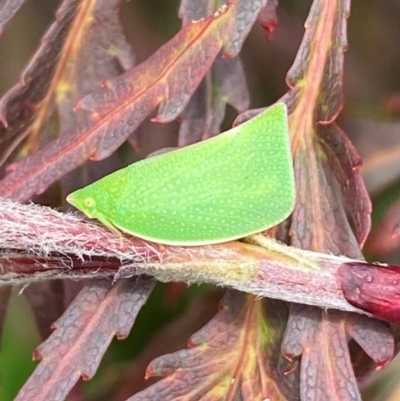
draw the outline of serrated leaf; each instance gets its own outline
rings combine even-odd
[[[258,21],[267,32],[268,35],[274,31],[278,21],[277,14],[278,0],[269,0],[266,4],[265,8],[262,9],[258,17]]]
[[[295,61],[287,76],[287,81],[292,89],[282,98],[287,102],[290,113],[289,118],[298,198],[290,223],[290,241],[294,246],[319,252],[361,258],[361,246],[370,230],[371,204],[359,171],[361,160],[348,139],[334,122],[342,106],[342,86],[343,52],[346,47],[346,19],[349,14],[350,1],[338,0],[327,2],[315,0],[306,22],[306,31]],[[301,305],[292,305],[282,348],[284,354],[290,358],[301,355],[300,382],[300,398],[306,400],[361,400],[347,344],[347,334],[353,336],[374,360],[377,367],[393,358],[393,340],[389,331],[379,322],[360,320],[349,314],[327,312]],[[365,329],[381,337],[382,348],[376,346],[373,336],[365,336]],[[347,217],[348,210],[353,220],[355,229],[355,236]]]
[[[213,14],[223,3],[219,0],[199,0],[195,1],[191,0],[181,0],[178,15],[183,21],[183,25],[184,25],[191,21],[196,21],[209,15]]]
[[[329,168],[334,174],[343,193],[351,218],[352,218],[356,236],[361,247],[364,244],[370,229],[370,215],[372,211],[371,202],[362,177],[360,173],[360,168],[362,165],[362,160],[346,134],[335,124],[325,125],[320,125],[318,132],[328,163]]]
[[[60,69],[56,89],[56,103],[58,108],[60,131],[65,132],[72,129],[80,123],[87,124],[87,113],[74,113],[73,108],[75,103],[84,96],[98,89],[102,81],[117,76],[120,71],[118,63],[126,70],[134,67],[134,58],[131,47],[124,36],[119,16],[121,0],[97,0],[92,2],[87,2],[81,6],[75,20],[78,26],[71,34],[67,43],[63,50],[63,54],[67,61]],[[122,163],[117,154],[113,154],[103,162],[99,163],[88,162],[66,175],[62,179],[63,199],[69,193],[98,179],[122,167]]]
[[[203,79],[191,98],[188,104],[185,108],[181,116],[181,124],[179,132],[178,146],[185,146],[216,135],[221,132],[220,127],[224,117],[226,104],[230,104],[240,112],[242,112],[248,108],[250,101],[245,77],[242,65],[239,58],[227,59],[222,58],[222,54],[218,54],[210,70]],[[198,20],[207,16],[216,11],[218,7],[222,5],[222,1],[204,0],[197,1],[189,0],[185,0],[180,3],[179,15],[182,19],[184,25],[191,21]]]
[[[78,103],[77,108],[93,111],[89,123],[81,125],[72,131],[61,134],[60,138],[52,142],[38,152],[14,165],[12,170],[0,184],[0,195],[24,201],[34,194],[43,192],[49,185],[90,158],[98,160],[107,157],[119,147],[154,108],[159,105],[156,121],[164,122],[171,121],[181,113],[206,72],[221,49],[232,57],[237,53],[246,33],[257,16],[263,2],[236,0],[221,8],[216,14],[193,23],[189,23],[172,39],[148,59],[130,71],[104,83],[105,88],[85,97]],[[48,160],[53,161],[49,166]],[[239,23],[240,29],[236,29]]]
[[[54,82],[56,78],[60,55],[79,4],[78,0],[64,0],[57,13],[57,20],[53,23],[45,34],[40,46],[21,75],[21,82],[10,89],[2,98],[0,102],[0,167],[29,135],[33,135],[34,139],[31,139],[31,146],[36,147],[40,131],[42,130],[45,122],[51,112],[51,101],[54,94]]]
[[[181,309],[184,303],[185,310],[177,316],[164,325],[151,337],[135,359],[130,363],[123,375],[115,379],[119,382],[116,399],[124,400],[129,396],[148,387],[148,382],[145,378],[145,372],[148,365],[153,359],[161,355],[175,351],[185,347],[187,343],[187,339],[196,331],[206,324],[214,315],[222,295],[224,291],[219,289],[203,288],[196,288],[192,287],[185,290],[185,294],[180,294],[178,308]],[[150,310],[166,318],[164,305],[160,311],[160,299],[154,296],[154,291],[152,297],[147,303],[146,307],[154,307]],[[177,286],[182,289],[187,287],[177,283],[171,283],[166,289],[166,295]],[[167,301],[166,303],[169,311],[171,306]],[[196,297],[193,297],[194,293],[198,293]],[[186,302],[189,296],[190,301]],[[147,309],[147,313],[152,313]],[[114,369],[110,366],[110,370]]]
[[[218,314],[205,326],[189,339],[189,349],[156,358],[148,367],[146,376],[168,376],[155,384],[130,398],[129,401],[149,400],[192,400],[196,399],[213,400],[230,400],[237,399],[259,401],[270,399],[275,401],[284,400],[296,400],[292,386],[296,386],[294,376],[285,376],[286,363],[274,345],[282,334],[283,326],[284,308],[276,308],[277,302],[262,300],[238,292],[228,291],[223,300]]]
[[[324,179],[331,185],[343,191],[347,203],[344,207],[342,200],[332,192],[333,198],[340,206],[331,208],[337,211],[336,216],[340,221],[329,229],[330,222],[326,221],[326,225],[315,238],[324,238],[323,230],[328,231],[335,226],[349,225],[345,221],[346,208],[349,208],[354,222],[359,243],[363,245],[370,228],[371,204],[359,171],[361,160],[345,134],[333,122],[342,107],[342,84],[343,52],[346,48],[346,19],[349,14],[349,0],[337,0],[327,5],[319,1],[314,2],[306,23],[307,29],[294,63],[288,74],[287,81],[294,89],[285,96],[292,111],[291,121],[294,153],[312,151],[313,162],[307,161],[299,154],[294,163],[302,163],[297,167],[300,174],[307,176],[318,173],[321,184],[313,188],[303,188],[303,190],[312,190],[310,202],[306,202],[307,209],[321,214],[325,207],[322,203],[327,201],[331,203],[331,196],[320,202],[316,193],[318,187],[325,188]],[[315,249],[308,239],[302,238],[303,248]],[[316,168],[309,173],[301,172],[304,167],[307,171],[305,164]],[[321,249],[328,249],[321,244],[314,244]],[[356,256],[342,249],[341,252],[351,256]],[[306,185],[304,180],[299,177],[300,185]],[[296,86],[299,81],[303,82],[298,90]],[[306,80],[314,85],[305,85]],[[324,25],[324,35],[320,28]],[[305,211],[300,211],[303,219]],[[310,216],[312,222],[316,217]],[[314,90],[316,84],[319,90]],[[307,192],[299,191],[302,195]],[[347,241],[343,238],[343,244]]]
[[[320,310],[304,305],[292,304],[290,316],[282,345],[282,351],[285,356],[290,359],[301,356],[301,363],[300,380],[302,384],[300,394],[301,399],[313,401],[325,400],[352,401],[361,400],[348,349],[348,335],[353,336],[372,358],[381,366],[385,365],[392,359],[394,343],[388,327],[383,326],[380,322],[372,320],[364,316],[346,314],[336,311],[321,312]]]
[[[83,289],[60,319],[54,323],[55,332],[35,350],[34,359],[41,359],[40,363],[18,394],[15,401],[45,400],[62,401],[81,376],[86,380],[90,379],[95,373],[102,357],[114,335],[120,338],[125,338],[128,334],[140,309],[153,289],[154,281],[146,278],[123,280],[111,289],[112,284],[108,281],[95,281]]]
[[[8,125],[0,142],[0,148],[6,157],[18,143],[28,137],[28,141],[24,146],[24,151],[33,152],[42,144],[47,142],[49,119],[57,105],[60,128],[65,130],[76,125],[82,116],[73,112],[73,105],[81,97],[97,87],[104,78],[118,75],[119,70],[116,59],[126,68],[132,67],[133,61],[131,50],[123,34],[119,18],[120,0],[73,1],[67,0],[62,3],[56,13],[56,19],[42,39],[42,43],[22,75],[21,81],[4,96],[0,105],[3,120],[7,120]],[[61,295],[59,291],[50,290],[51,284],[43,283],[38,286],[29,286],[24,295],[32,301],[37,322],[42,334],[48,334],[50,325],[65,307],[59,301]],[[121,166],[118,162],[117,155],[107,161],[105,166],[85,166],[86,171],[75,170],[70,176],[64,176],[62,182],[63,190],[68,193],[80,184],[85,185],[88,179],[101,177],[104,173]],[[39,299],[46,300],[47,304],[40,304]],[[20,264],[14,259],[16,268]],[[54,131],[54,126],[49,131]]]
[[[62,132],[72,128],[82,120],[86,120],[86,116],[81,114],[73,113],[73,106],[80,99],[91,92],[97,89],[103,80],[117,76],[119,71],[116,58],[125,69],[133,68],[134,58],[131,48],[124,36],[119,18],[121,0],[98,0],[90,2],[83,2],[78,12],[62,53],[62,59],[60,63],[55,89],[57,97],[57,103],[60,114],[60,127]],[[92,68],[87,68],[88,64]]]
[[[360,251],[345,214],[348,206],[357,213],[355,220],[359,242],[362,242],[368,230],[368,208],[357,210],[363,205],[368,205],[368,201],[363,194],[362,181],[354,179],[352,168],[358,168],[357,158],[345,145],[343,150],[333,151],[337,143],[337,134],[334,125],[330,124],[341,107],[340,91],[342,67],[341,53],[337,51],[337,46],[346,42],[337,40],[337,32],[332,36],[332,26],[339,26],[342,36],[346,25],[342,14],[332,25],[332,18],[341,14],[333,9],[341,3],[337,1],[327,2],[315,1],[314,20],[308,20],[309,47],[302,54],[305,70],[300,70],[299,79],[291,81],[294,87],[292,92],[286,99],[291,108],[298,178],[301,183],[301,202],[296,215],[291,223],[290,233],[293,237],[293,243],[306,248],[328,253],[348,254],[356,257],[360,257]],[[317,372],[319,366],[326,375],[322,377],[302,375],[316,380],[312,383],[303,381],[301,392],[306,399],[323,390],[319,387],[328,382],[332,372],[338,373],[332,379],[332,383],[337,382],[343,372],[346,379],[350,379],[348,389],[357,391],[353,374],[348,362],[349,357],[344,358],[344,369],[338,369],[336,360],[321,361],[320,350],[326,350],[335,357],[341,351],[347,352],[347,345],[343,327],[367,349],[378,363],[387,360],[391,338],[379,323],[367,323],[366,319],[360,322],[345,315],[339,316],[336,320],[325,317],[324,312],[309,308],[312,312],[302,323],[306,334],[314,341],[303,343],[314,357],[305,354],[301,367],[302,372]],[[70,143],[66,140],[53,146],[53,152],[45,154],[47,158],[55,154],[58,145],[67,145],[72,147],[69,169],[77,165],[73,157],[77,151],[84,152],[84,146],[76,148],[70,138]],[[344,190],[358,197],[361,202],[353,205],[346,205],[347,201],[343,201],[340,196],[343,184],[350,187]],[[43,178],[49,182],[56,179],[57,170],[64,171],[56,159],[52,171],[47,171],[48,177],[43,173]],[[101,237],[93,236],[90,250],[95,251],[98,244],[104,247],[107,242]],[[343,394],[339,390],[326,396],[344,396],[343,400],[351,394],[349,390]],[[380,352],[371,344],[378,339],[384,344]],[[297,348],[300,355],[303,350],[294,340],[288,354]],[[328,127],[324,137],[319,120],[315,124],[314,116]],[[278,335],[269,349],[277,350],[280,339]],[[295,384],[290,391],[291,396],[297,397],[299,393]],[[27,187],[27,192],[38,190],[37,182]],[[275,283],[279,283],[281,277],[277,274],[269,277]],[[319,325],[313,326],[312,316],[315,311]],[[221,261],[217,261],[213,264],[207,265],[209,269],[217,266],[221,267]],[[324,52],[329,48],[333,53],[326,59]],[[26,174],[35,168],[35,163],[25,170]],[[179,256],[174,255],[178,259],[170,258],[171,264],[177,263]],[[315,21],[319,22],[319,30],[311,25]],[[284,317],[280,316],[277,326],[281,325]],[[257,317],[251,320],[259,327]],[[330,340],[338,338],[339,342],[332,344]],[[249,360],[255,349],[251,348],[248,358]],[[236,274],[244,274],[239,267]],[[288,329],[287,334],[294,328],[292,324]],[[322,76],[331,78],[320,81]],[[282,308],[278,306],[275,311],[280,312]],[[45,183],[39,189],[47,188]],[[159,249],[155,249],[154,253],[158,255]],[[76,229],[77,236],[82,233]],[[242,250],[248,249],[242,244]],[[294,313],[291,317],[300,317]],[[234,332],[241,333],[240,328]],[[383,333],[380,338],[379,329]],[[321,334],[317,331],[322,327]],[[181,383],[171,383],[177,386]]]
[[[251,28],[258,16],[265,8],[270,0],[239,0],[228,2],[221,0],[182,0],[179,11],[179,15],[183,20],[185,24],[190,21],[196,21],[209,15],[216,11],[218,7],[226,7],[232,3],[236,5],[232,10],[235,15],[233,19],[233,25],[231,26],[230,41],[224,45],[224,56],[230,58],[237,56]]]
[[[64,132],[72,128],[79,122],[86,125],[86,116],[73,113],[73,106],[79,98],[96,89],[104,79],[116,76],[119,71],[115,59],[117,58],[123,67],[130,69],[133,65],[133,57],[130,47],[123,34],[119,19],[120,0],[109,1],[99,0],[92,2],[84,2],[65,0],[57,12],[57,20],[45,35],[41,46],[22,75],[22,83],[15,86],[4,96],[0,104],[0,115],[3,121],[7,123],[2,140],[3,157],[1,161],[5,161],[20,142],[29,137],[25,151],[29,153],[36,151],[43,140],[43,130],[53,110],[56,97],[60,121],[60,127]],[[85,68],[89,64],[93,68]],[[96,172],[102,172],[98,167]]]

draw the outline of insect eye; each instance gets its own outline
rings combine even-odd
[[[89,197],[84,199],[84,205],[89,208],[91,208],[95,206],[96,205],[95,200],[91,197]]]

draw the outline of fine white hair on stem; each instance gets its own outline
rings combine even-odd
[[[161,281],[181,281],[189,284],[206,282],[231,288],[261,296],[318,306],[325,309],[330,308],[363,313],[346,301],[338,283],[338,270],[344,263],[351,262],[363,263],[348,258],[316,253],[293,248],[261,235],[249,237],[246,243],[236,242],[198,247],[175,247],[153,244],[128,235],[121,238],[94,221],[89,221],[75,213],[62,213],[51,208],[30,204],[23,204],[0,197],[0,284],[28,284],[36,281],[60,278],[70,278],[75,279],[108,277],[115,280],[142,274],[150,275]]]

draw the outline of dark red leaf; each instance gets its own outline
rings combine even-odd
[[[276,401],[296,400],[297,387],[295,375],[284,375],[289,365],[282,357],[275,343],[280,340],[284,324],[285,310],[280,303],[270,300],[257,300],[253,297],[238,292],[228,291],[221,304],[219,313],[205,326],[189,339],[189,349],[162,356],[152,361],[147,370],[147,377],[158,376],[168,376],[156,384],[130,398],[129,401],[150,400],[186,400],[203,399],[219,401],[239,399],[252,401],[270,399]]]
[[[353,371],[347,344],[347,335],[350,334],[356,337],[372,358],[381,366],[386,364],[393,358],[394,342],[388,327],[383,326],[380,322],[371,320],[364,316],[346,314],[334,310],[324,312],[306,305],[292,304],[290,316],[282,345],[282,353],[291,360],[301,355],[301,364],[300,379],[302,384],[300,394],[301,399],[312,400],[328,400],[353,401],[361,399]]]
[[[187,24],[178,34],[149,58],[134,69],[104,83],[104,88],[85,97],[78,102],[77,109],[84,109],[92,112],[88,123],[83,122],[72,130],[62,133],[59,138],[35,153],[12,166],[12,170],[0,183],[0,195],[20,200],[27,200],[34,194],[41,193],[51,184],[89,159],[100,160],[112,154],[130,135],[155,107],[159,106],[157,116],[154,120],[160,122],[167,122],[176,118],[188,103],[191,96],[221,49],[229,56],[235,56],[265,1],[236,0],[220,8],[217,13],[199,21]]]
[[[49,90],[51,89],[52,81],[56,73],[58,62],[70,27],[76,14],[79,1],[75,0],[64,0],[57,13],[57,19],[50,27],[42,39],[42,43],[22,74],[20,83],[11,88],[3,97],[0,102],[0,167],[23,141],[33,132],[36,141],[46,119],[51,111],[51,105],[47,99]]]
[[[248,108],[250,101],[245,77],[242,65],[239,58],[229,59],[223,59],[220,53],[215,60],[210,70],[201,82],[182,114],[179,135],[178,146],[185,146],[211,137],[220,133],[220,126],[224,118],[226,104],[229,103],[241,113]],[[189,21],[198,20],[207,16],[215,11],[216,5],[214,5],[214,9],[210,10],[211,6],[209,0],[192,1],[194,0],[185,0],[181,2],[179,14],[183,21],[183,25],[187,24]]]
[[[269,36],[271,36],[271,35],[275,29],[278,22],[277,11],[278,4],[278,0],[269,0],[266,5],[264,9],[262,9],[258,17],[258,21],[262,26]]]
[[[122,281],[112,288],[112,284],[108,281],[95,281],[83,289],[64,314],[53,326],[57,330],[35,351],[34,358],[42,360],[18,394],[16,401],[35,401],[43,400],[62,401],[81,376],[86,381],[95,374],[102,357],[114,335],[121,339],[127,336],[141,307],[145,303],[155,284],[153,280],[146,278],[137,278]]]
[[[319,252],[361,258],[360,247],[365,240],[370,228],[371,203],[359,171],[361,160],[351,143],[334,122],[342,107],[343,52],[346,48],[346,22],[350,9],[350,1],[338,0],[327,2],[315,0],[306,22],[306,31],[295,61],[287,76],[287,81],[291,89],[283,98],[289,109],[289,123],[292,140],[297,196],[297,202],[290,221],[290,242],[293,246]],[[300,398],[306,400],[327,400],[348,401],[361,400],[348,348],[348,335],[352,336],[374,360],[377,367],[387,363],[393,356],[393,339],[389,330],[382,323],[348,313],[324,311],[302,305],[292,305],[282,350],[290,359],[301,355],[300,382]],[[354,234],[347,217],[348,211],[354,223]]]

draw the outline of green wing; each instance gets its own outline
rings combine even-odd
[[[198,245],[224,242],[266,230],[284,220],[293,210],[295,199],[295,190],[287,122],[286,107],[281,103],[274,106],[247,122],[212,139],[139,162],[108,176],[92,185],[108,193],[108,206],[101,210],[102,215],[120,230],[151,241],[175,245]]]

